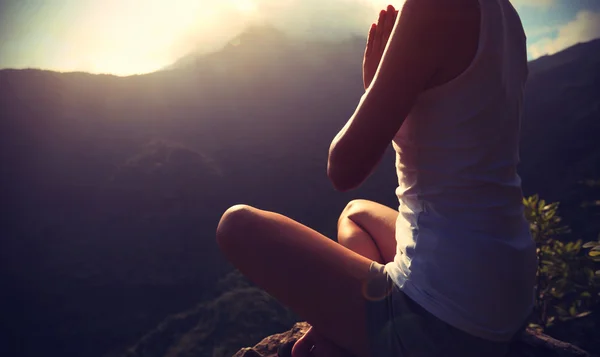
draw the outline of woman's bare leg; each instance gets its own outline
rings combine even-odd
[[[339,218],[338,225],[338,242],[342,245],[366,257],[383,264],[393,261],[396,251],[395,227],[398,211],[391,208],[372,201],[364,200],[353,200],[346,207]]]
[[[338,226],[338,243],[370,259],[383,264],[392,260],[396,250],[395,231],[395,224],[398,212],[388,207],[372,201],[362,200],[354,200],[349,203],[339,217]],[[320,334],[317,329],[312,328],[293,346],[292,357],[303,357],[309,355],[309,351],[314,344],[316,348],[311,355],[317,357],[323,356],[332,357],[348,355],[344,351]]]
[[[323,337],[352,354],[362,357],[369,356],[366,326],[365,301],[362,292],[363,285],[366,281],[372,260],[348,249],[315,231],[282,215],[242,205],[238,205],[227,210],[222,217],[217,228],[217,241],[227,259],[247,277],[315,327]]]

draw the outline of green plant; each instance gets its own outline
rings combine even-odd
[[[559,203],[547,203],[536,195],[524,199],[525,213],[530,225],[530,230],[537,247],[538,264],[537,279],[535,290],[536,298],[532,323],[542,329],[549,327],[557,321],[565,321],[582,317],[588,315],[592,306],[599,301],[598,296],[599,285],[598,272],[594,272],[595,259],[600,255],[600,242],[589,242],[584,245],[581,240],[567,241],[570,231],[569,227],[563,224],[561,218],[558,214]],[[587,255],[585,248],[593,248]]]
[[[599,234],[598,241],[592,241],[588,242],[583,245],[583,248],[587,248],[590,249],[588,253],[588,255],[592,260],[596,262],[600,262],[600,236]],[[600,270],[597,270],[596,273],[597,276],[600,276]]]

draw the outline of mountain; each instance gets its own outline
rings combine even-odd
[[[355,38],[341,42],[303,41],[289,38],[271,28],[252,27],[217,53],[183,58],[165,70],[146,75],[125,77],[30,70],[0,70],[0,196],[3,220],[0,229],[0,275],[4,289],[1,295],[0,354],[14,356],[106,356],[132,345],[172,314],[194,308],[199,301],[213,301],[216,282],[232,269],[217,250],[213,235],[221,213],[232,204],[243,203],[283,213],[333,238],[339,213],[350,199],[361,197],[396,206],[393,152],[388,151],[380,167],[360,190],[342,194],[334,191],[326,176],[326,158],[330,141],[353,112],[362,93],[361,67],[364,39]],[[599,58],[598,40],[532,62],[523,121],[522,162],[520,169],[526,194],[538,192],[550,199],[568,199],[579,194],[574,184],[581,179],[599,179],[598,109]]]
[[[521,135],[521,163],[519,172],[523,179],[523,187],[526,194],[538,193],[549,201],[560,201],[563,209],[564,217],[576,227],[584,227],[575,233],[585,239],[592,240],[597,238],[600,227],[600,210],[596,209],[585,213],[578,209],[582,202],[600,199],[600,185],[594,182],[600,178],[600,89],[600,38],[593,41],[576,45],[554,55],[543,57],[529,63],[530,75],[526,89]]]

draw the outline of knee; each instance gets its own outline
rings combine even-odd
[[[347,204],[339,218],[338,223],[338,227],[342,220],[346,218],[350,219],[354,221],[363,213],[367,211],[367,207],[369,201],[361,199],[356,199],[351,201]]]
[[[357,226],[362,227],[360,222],[362,213],[366,212],[368,200],[357,199],[349,202],[346,206],[338,219],[337,230],[338,243],[347,246],[350,240],[354,239]]]
[[[256,208],[246,205],[238,204],[227,209],[222,215],[217,227],[216,234],[217,243],[222,250],[224,250],[241,237],[241,232],[245,231],[255,220],[258,211]]]

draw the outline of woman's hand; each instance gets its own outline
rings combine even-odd
[[[369,33],[363,63],[363,79],[365,90],[368,89],[375,75],[392,31],[397,18],[398,12],[392,5],[389,5],[386,10],[380,12],[377,24],[372,24]]]
[[[328,176],[337,190],[345,192],[360,186],[372,173],[398,132],[420,96],[433,76],[441,66],[448,43],[453,39],[447,14],[436,10],[441,2],[437,0],[406,0],[400,14],[396,14],[394,8],[390,7],[380,17],[379,24],[373,29],[369,38],[364,64],[364,82],[366,89],[354,113],[332,142],[330,147],[327,171]],[[462,17],[458,17],[457,21],[452,23],[452,27],[461,26]],[[386,19],[386,14],[393,14]]]

